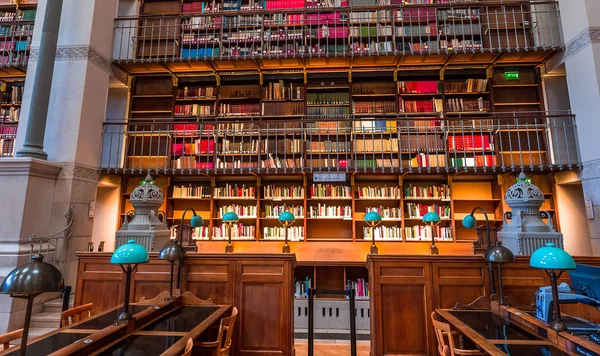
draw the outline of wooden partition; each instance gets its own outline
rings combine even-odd
[[[216,304],[232,304],[240,310],[234,338],[233,355],[293,355],[294,346],[293,325],[293,274],[296,263],[295,254],[208,254],[188,253],[182,275],[182,291],[188,290],[203,299],[211,298]],[[97,253],[84,252],[78,253],[79,261],[75,306],[92,302],[97,313],[122,303],[124,275],[120,268],[109,264],[111,253]],[[139,265],[132,277],[131,302],[138,300],[142,297],[151,298],[168,289],[170,268],[168,262],[158,259],[156,253],[151,253],[150,263]]]
[[[430,318],[431,312],[439,308],[453,308],[457,302],[467,304],[483,295],[489,295],[489,277],[486,264],[480,256],[418,256],[396,255],[369,255],[368,260],[369,277],[371,292],[371,355],[436,355],[435,338]],[[531,303],[535,303],[534,294],[540,286],[546,286],[550,283],[544,271],[530,268],[528,257],[518,256],[516,263],[504,265],[503,272],[504,293],[510,304],[529,311]],[[600,312],[593,308],[582,305],[561,306],[564,312],[594,321],[600,319]],[[600,258],[576,258],[577,263],[600,265]],[[560,282],[569,280],[566,272]]]

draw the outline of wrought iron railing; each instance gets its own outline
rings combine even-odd
[[[441,4],[413,5],[346,6],[327,8],[308,2],[292,9],[269,9],[270,0],[252,10],[216,6],[196,9],[184,7],[184,13],[173,15],[126,17],[115,19],[113,59],[120,62],[249,58],[398,55],[433,53],[465,53],[544,50],[557,50],[563,45],[557,1],[522,1],[500,0],[496,1],[453,1]]]
[[[100,166],[106,171],[130,174],[154,173],[167,174],[218,174],[335,171],[431,173],[444,173],[465,171],[483,173],[514,171],[546,171],[578,168],[579,157],[575,119],[573,115],[540,113],[510,114],[452,119],[433,116],[425,117],[413,117],[401,115],[382,115],[365,118],[320,118],[307,116],[292,120],[272,120],[256,117],[247,117],[239,121],[211,121],[174,119],[134,120],[127,122],[109,122],[104,124],[102,157]]]

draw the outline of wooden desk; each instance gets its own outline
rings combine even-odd
[[[188,338],[196,339],[209,327],[219,320],[231,307],[230,305],[198,304],[189,304],[199,300],[189,293],[183,295],[173,300],[165,301],[163,296],[147,303],[137,303],[131,304],[131,309],[134,314],[132,320],[119,324],[113,324],[122,310],[122,306],[114,307],[107,311],[33,339],[28,342],[27,355],[50,355],[54,356],[73,355],[85,355],[98,354],[132,335],[170,336],[174,339],[167,349],[163,348],[160,353],[166,355],[178,355],[182,353]],[[19,355],[21,347],[13,347],[0,353],[0,355]],[[179,324],[174,319],[184,319]],[[144,340],[144,346],[152,344]],[[153,354],[148,349],[145,355]],[[161,331],[167,323],[167,330]]]
[[[294,354],[293,305],[294,271],[296,260],[294,254],[243,254],[239,253],[227,254],[212,254],[188,253],[183,267],[181,290],[190,292],[202,299],[212,299],[215,303],[233,305],[239,309],[239,315],[233,339],[232,355],[256,355],[289,356]],[[97,311],[104,311],[120,303],[124,281],[124,275],[118,266],[110,264],[111,252],[78,252],[79,261],[75,299],[75,306],[93,302]],[[139,265],[137,269],[132,275],[131,302],[143,297],[151,298],[163,291],[167,291],[169,286],[170,266],[168,262],[158,259],[157,253],[151,252],[149,263]]]
[[[489,310],[459,310],[437,309],[438,314],[475,343],[488,354],[494,356],[518,355],[539,356],[545,355],[560,356],[578,355],[578,353],[568,351],[558,347],[548,340],[542,339],[521,328],[517,325]]]

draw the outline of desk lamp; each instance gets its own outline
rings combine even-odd
[[[430,254],[434,255],[438,255],[439,254],[439,250],[438,249],[435,245],[435,236],[433,227],[438,224],[441,220],[440,216],[435,212],[427,212],[423,217],[423,222],[430,225],[431,229],[432,237],[432,244],[430,247]]]
[[[222,216],[222,221],[229,224],[229,230],[228,243],[225,249],[226,254],[227,253],[231,253],[233,252],[232,237],[233,224],[239,221],[239,218],[237,214],[231,211],[229,211]]]
[[[182,246],[178,244],[176,240],[169,240],[171,241],[160,250],[158,258],[167,260],[170,264],[170,275],[169,296],[168,300],[173,299],[173,291],[174,269],[174,263],[178,262],[180,267],[182,265],[185,259],[186,255],[186,251]],[[181,273],[181,268],[178,271],[178,288],[179,288]]]
[[[284,234],[285,242],[282,248],[282,253],[290,253],[290,248],[288,244],[288,230],[289,226],[293,224],[295,220],[295,216],[290,212],[288,211],[284,211],[279,215],[278,220],[284,227]]]
[[[181,219],[179,237],[179,244],[182,245],[183,243],[183,231],[184,219],[186,215],[186,213],[190,210],[192,211],[193,215],[190,220],[190,226],[193,228],[197,228],[202,226],[203,224],[203,220],[201,216],[197,215],[195,211],[192,207],[189,207],[184,210]]]
[[[373,211],[366,213],[364,220],[370,227],[370,231],[372,239],[372,244],[370,249],[370,253],[373,254],[378,254],[378,249],[376,245],[375,246],[374,227],[376,227],[381,222],[381,218],[380,214],[374,211]]]
[[[26,353],[27,342],[33,303],[33,299],[40,294],[50,292],[62,292],[64,284],[63,278],[60,271],[54,265],[44,262],[42,254],[34,254],[32,258],[31,262],[18,267],[9,273],[1,284],[0,289],[0,294],[8,294],[14,298],[18,298],[27,299],[26,312],[20,350],[20,355],[24,356]]]
[[[129,300],[130,294],[131,274],[137,268],[138,264],[150,262],[147,250],[142,245],[138,244],[132,239],[115,250],[112,255],[110,263],[119,265],[126,275],[124,299],[124,305],[122,313],[119,315],[116,322],[119,323],[132,319],[132,315],[129,310]]]
[[[576,265],[572,257],[565,251],[559,248],[554,243],[548,242],[545,246],[538,249],[530,256],[530,266],[534,268],[543,269],[548,275],[550,279],[553,299],[554,314],[555,318],[549,325],[550,327],[558,332],[567,330],[567,327],[561,320],[558,292],[557,285],[557,280],[565,270],[571,270],[576,269]]]
[[[498,282],[500,297],[500,304],[504,304],[501,265],[504,263],[511,263],[515,262],[515,257],[513,253],[506,247],[502,246],[502,242],[497,241],[494,246],[489,248],[484,255],[484,260],[490,264],[492,263],[496,263],[498,268]]]
[[[488,215],[484,209],[480,207],[474,207],[471,213],[463,218],[462,225],[468,229],[472,229],[476,227],[476,219],[474,216],[474,212],[479,209],[484,214],[486,230],[488,246],[488,250],[492,248],[491,241],[491,236],[490,232]],[[495,287],[495,283],[492,264],[488,260],[488,269],[490,284],[490,291],[492,295],[496,293]]]

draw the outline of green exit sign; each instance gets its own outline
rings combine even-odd
[[[519,80],[519,72],[515,71],[508,71],[504,73],[505,79],[506,80]]]

